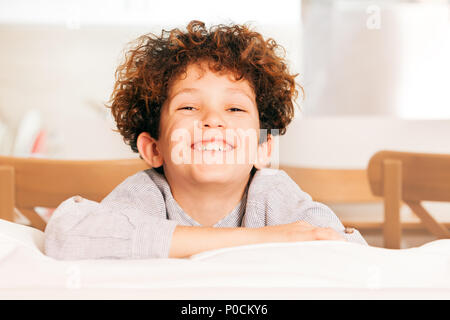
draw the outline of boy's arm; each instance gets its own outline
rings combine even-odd
[[[302,221],[288,224],[255,228],[246,228],[242,227],[232,228],[177,226],[174,231],[171,243],[169,255],[170,258],[179,258],[188,257],[194,254],[210,250],[243,245],[272,242],[290,242],[320,240],[339,240],[343,242],[344,238],[331,228],[318,228]]]
[[[245,228],[240,227],[232,228],[219,228],[209,227],[187,226],[177,226],[174,231],[171,241],[169,256],[171,258],[184,258],[199,253],[210,250],[236,246],[249,244],[260,243],[261,241],[260,236],[257,229]]]

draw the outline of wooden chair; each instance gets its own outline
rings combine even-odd
[[[367,172],[371,190],[373,194],[384,198],[384,244],[385,248],[399,249],[401,245],[402,224],[400,217],[400,210],[402,201],[419,217],[423,225],[434,235],[438,238],[450,238],[450,233],[446,226],[433,218],[421,204],[421,201],[450,201],[450,154],[437,154],[415,153],[388,151],[380,151],[373,155],[369,162]]]
[[[33,158],[17,158],[0,156],[0,218],[14,222],[14,208],[16,208],[30,221],[32,226],[41,230],[45,229],[46,223],[39,214],[35,212],[34,207],[56,208],[63,201],[75,195],[79,195],[91,200],[100,201],[127,177],[139,171],[150,168],[142,159],[101,160],[85,161],[56,160]]]
[[[324,169],[289,166],[280,166],[280,169],[284,170],[298,185],[316,201],[326,204],[365,204],[380,203],[383,199],[373,195],[370,189],[366,169]],[[355,220],[349,221],[343,220],[342,223],[347,227],[354,227],[360,229],[378,229],[382,226],[379,223],[356,218]]]

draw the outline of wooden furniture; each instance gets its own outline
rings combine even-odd
[[[373,155],[369,162],[367,172],[371,190],[375,196],[380,196],[384,198],[384,223],[383,228],[385,248],[399,249],[401,245],[402,224],[400,217],[400,209],[403,201],[420,219],[423,225],[434,235],[438,238],[450,238],[450,232],[446,225],[435,220],[421,204],[421,201],[450,201],[450,154],[436,154],[381,151]]]
[[[370,190],[366,170],[340,169],[326,169],[306,168],[287,166],[280,166],[280,169],[284,170],[306,193],[310,194],[315,201],[333,203],[353,203],[376,202],[380,201],[380,198],[373,195]]]
[[[45,229],[46,223],[39,214],[35,212],[34,207],[56,208],[63,201],[75,195],[79,195],[95,201],[100,201],[127,177],[139,171],[148,169],[148,165],[140,159],[103,160],[85,161],[56,160],[33,158],[17,158],[0,156],[0,218],[14,222],[14,208],[18,209],[24,216],[30,220],[32,226],[41,230]]]
[[[300,187],[304,191],[310,195],[314,200],[326,204],[361,204],[380,203],[383,198],[372,195],[367,176],[367,171],[363,169],[326,169],[310,168],[290,166],[280,166],[280,169],[284,170]],[[378,222],[367,221],[364,219],[356,220],[348,221],[343,220],[342,223],[347,227],[354,227],[360,229],[380,229],[382,225]]]

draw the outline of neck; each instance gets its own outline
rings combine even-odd
[[[250,174],[242,180],[233,183],[221,184],[207,184],[201,185],[195,184],[191,181],[171,179],[170,175],[166,175],[173,197],[183,210],[192,218],[203,226],[212,226],[222,219],[227,215],[236,207],[243,197],[250,179],[252,174]]]

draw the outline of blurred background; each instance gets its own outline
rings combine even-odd
[[[278,164],[316,168],[365,169],[370,156],[380,149],[450,153],[450,24],[448,0],[318,0],[245,1],[231,0],[224,2],[200,0],[185,1],[119,0],[115,1],[101,0],[0,0],[0,154],[68,159],[111,159],[137,157],[114,130],[115,125],[105,105],[112,91],[115,69],[122,60],[127,43],[148,32],[160,34],[162,29],[183,28],[193,19],[202,20],[209,26],[220,23],[248,23],[267,38],[272,37],[286,49],[286,56],[292,72],[299,74],[297,81],[305,89],[305,95],[299,97],[296,117],[284,136],[278,139]],[[382,219],[380,207],[335,207],[335,212],[345,219],[364,211],[366,219]]]

